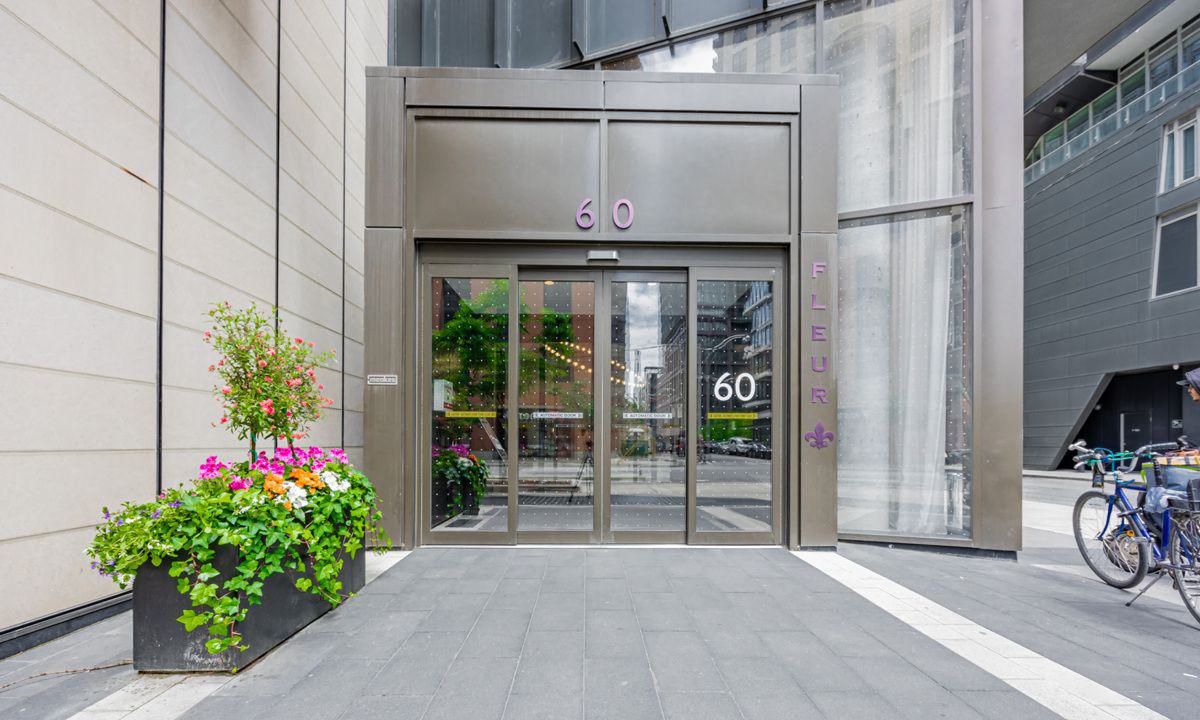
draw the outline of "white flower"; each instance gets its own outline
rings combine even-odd
[[[283,485],[285,489],[285,495],[280,496],[281,501],[288,502],[292,504],[293,509],[301,509],[308,504],[307,493],[305,489],[290,481],[285,481]]]
[[[350,484],[349,479],[344,479],[336,473],[329,471],[325,471],[320,476],[321,481],[334,492],[341,492],[349,488]]]

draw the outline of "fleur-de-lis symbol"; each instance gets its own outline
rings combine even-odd
[[[835,437],[834,433],[825,429],[822,422],[818,421],[813,430],[805,434],[804,438],[810,446],[818,450],[826,447],[831,444]]]

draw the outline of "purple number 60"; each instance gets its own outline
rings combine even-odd
[[[593,227],[595,223],[595,216],[592,210],[587,206],[592,202],[592,198],[587,198],[580,204],[575,217],[577,225],[582,229],[589,229]]]
[[[622,198],[615,203],[612,210],[612,216],[613,224],[618,228],[623,230],[631,227],[634,217],[634,207],[632,202],[626,198]],[[621,223],[619,209],[623,206],[627,209],[627,215],[625,221]]]

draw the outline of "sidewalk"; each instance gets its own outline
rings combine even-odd
[[[237,675],[138,675],[128,666],[131,626],[128,612],[0,662],[0,719],[162,720],[236,717],[240,720],[416,718],[671,719],[1005,718],[1195,718],[1200,697],[1200,646],[1196,625],[1170,588],[1161,585],[1127,609],[1130,592],[1111,589],[1091,576],[1074,546],[1068,513],[1082,483],[1033,476],[1026,483],[1025,549],[1017,561],[843,542],[838,552],[792,553],[780,548],[621,547],[422,548],[373,578],[360,594]],[[102,666],[106,669],[68,674],[52,673]]]

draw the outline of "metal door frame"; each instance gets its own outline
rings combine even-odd
[[[789,289],[786,284],[787,248],[778,246],[722,248],[683,246],[624,245],[615,247],[629,260],[590,263],[586,258],[587,246],[567,245],[486,244],[426,241],[419,244],[416,262],[420,284],[416,324],[418,335],[415,447],[431,447],[432,357],[431,297],[433,277],[501,278],[509,280],[507,421],[508,527],[505,532],[435,530],[431,528],[430,453],[418,453],[414,483],[416,539],[418,545],[535,544],[645,544],[748,545],[781,544],[788,535],[789,513],[783,513],[783,505],[796,489],[783,488],[787,464],[796,460],[782,446],[789,415],[781,404],[789,378],[778,333],[772,343],[772,389],[771,530],[767,532],[718,531],[700,532],[696,530],[699,399],[697,386],[698,332],[696,283],[700,280],[772,280],[773,328],[782,329]],[[597,357],[607,361],[611,354],[611,282],[657,280],[687,282],[688,350],[686,413],[685,521],[683,530],[612,530],[610,500],[610,381],[596,382]],[[513,408],[519,409],[520,280],[561,279],[595,281],[595,327],[593,371],[593,526],[591,530],[518,530],[518,463],[519,421]]]

